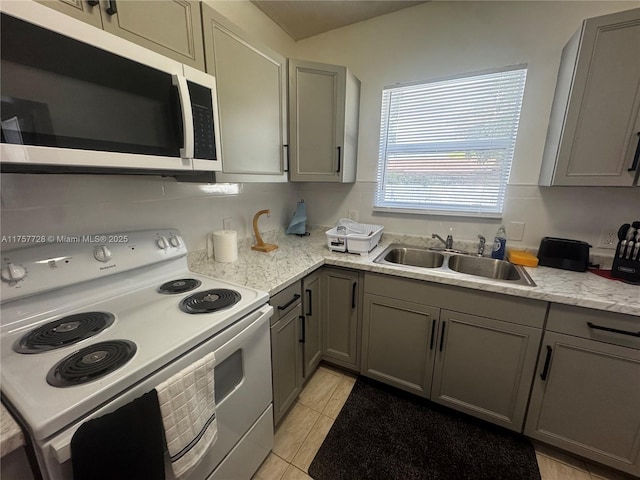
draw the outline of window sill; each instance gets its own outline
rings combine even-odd
[[[442,210],[432,210],[419,208],[413,209],[409,208],[387,207],[374,206],[372,210],[379,213],[390,213],[409,214],[418,215],[441,216],[448,216],[476,218],[490,218],[494,219],[503,217],[503,213],[473,212],[466,212]]]

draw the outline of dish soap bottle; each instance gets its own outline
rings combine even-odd
[[[503,260],[505,256],[506,242],[506,231],[504,225],[499,225],[501,226],[497,230],[491,255],[492,258],[495,259]]]

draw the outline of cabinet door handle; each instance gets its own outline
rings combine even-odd
[[[551,346],[547,345],[546,347],[547,351],[546,354],[545,361],[542,372],[541,371],[540,378],[544,381],[546,381],[549,371],[550,363],[552,354],[552,350]]]
[[[356,296],[357,282],[354,282],[352,288],[352,309],[355,308],[356,308]]]
[[[111,16],[117,13],[117,9],[116,2],[115,0],[107,0],[106,3],[107,7],[105,8],[105,12],[109,15]]]
[[[433,319],[432,322],[431,336],[430,343],[430,350],[433,350],[434,346],[435,338],[436,331],[435,333],[436,325],[436,319]]]
[[[87,0],[87,4],[92,7],[97,5],[99,4],[99,0]]]
[[[308,312],[305,314],[308,316],[312,316],[312,290],[308,289],[306,289],[306,293],[308,294]]]
[[[277,310],[285,310],[290,306],[297,300],[302,296],[298,294],[294,294],[293,298],[290,301],[283,305],[279,305],[277,308],[279,309]]]
[[[638,145],[637,145],[633,161],[631,167],[627,170],[630,172],[634,171],[637,169],[640,158],[640,132],[637,133],[638,139]]]
[[[621,334],[636,337],[640,337],[640,331],[638,332],[634,332],[623,330],[607,327],[601,326],[594,324],[591,322],[587,322],[588,327],[592,329],[599,330]]]
[[[444,340],[446,323],[444,320],[442,323],[442,326],[441,337],[440,342],[439,351],[442,352],[444,344]]]
[[[337,149],[338,156],[337,160],[337,168],[336,172],[339,173],[341,170],[341,146],[338,146]]]
[[[301,321],[301,339],[299,339],[300,344],[301,343],[305,343],[306,336],[305,325],[305,316],[299,316],[299,318]]]
[[[286,156],[285,154],[286,163],[286,167],[284,168],[284,172],[288,172],[290,167],[289,147],[289,145],[288,144],[284,144],[283,146],[286,150]]]

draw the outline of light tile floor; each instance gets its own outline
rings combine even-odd
[[[276,430],[273,450],[255,474],[252,480],[311,480],[307,470],[350,393],[356,379],[355,375],[332,367],[326,364],[322,364],[305,385],[297,400]],[[603,467],[590,464],[582,460],[545,445],[535,444],[536,455],[542,480],[628,480],[634,477]]]

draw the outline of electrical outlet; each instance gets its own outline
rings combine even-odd
[[[510,222],[506,228],[507,232],[507,239],[515,241],[522,241],[523,239],[525,226],[525,222]]]
[[[357,222],[359,221],[359,212],[356,210],[349,210],[348,213],[348,217],[349,219],[354,221]]]
[[[231,230],[231,227],[232,217],[226,217],[228,218],[223,218],[223,230]]]
[[[617,230],[610,229],[612,230],[607,229],[602,232],[599,244],[598,245],[599,248],[608,249],[616,249],[618,243]]]

